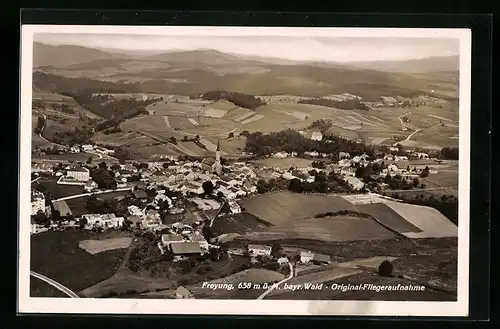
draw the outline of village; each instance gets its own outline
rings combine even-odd
[[[44,163],[33,163],[32,170],[33,181],[48,177],[55,177],[57,185],[61,190],[68,186],[77,186],[82,188],[81,194],[49,199],[37,189],[32,189],[31,206],[32,221],[31,233],[36,234],[52,230],[81,229],[95,232],[111,230],[127,230],[142,234],[151,231],[158,240],[157,247],[161,253],[171,255],[175,263],[191,257],[221,253],[221,243],[210,229],[214,221],[220,216],[239,214],[243,211],[238,201],[259,193],[265,193],[259,188],[263,181],[284,181],[284,187],[293,190],[291,186],[298,182],[312,184],[322,176],[334,175],[345,182],[349,192],[358,194],[376,192],[388,187],[387,178],[396,177],[414,187],[422,187],[417,178],[438,173],[434,166],[441,162],[436,159],[429,159],[429,154],[407,150],[403,153],[394,145],[388,153],[369,155],[365,154],[351,156],[347,151],[334,154],[311,152],[298,153],[277,152],[263,157],[262,161],[311,160],[310,164],[302,167],[298,165],[287,168],[266,163],[259,163],[259,159],[243,161],[225,161],[223,166],[219,147],[214,156],[198,160],[182,161],[173,157],[165,157],[162,162],[129,163],[108,165],[103,162],[96,169],[86,164],[48,165]],[[330,256],[305,250],[295,251],[293,255],[275,252],[272,246],[266,245],[248,244],[243,248],[222,248],[227,254],[249,256],[253,259],[271,257],[278,266],[286,268],[290,259],[302,264],[330,264]],[[68,203],[79,198],[87,198],[86,207],[102,211],[75,215]],[[72,146],[69,152],[95,152],[101,154],[113,154],[110,150],[92,145]],[[370,173],[371,184],[366,184],[360,171],[368,167],[379,169]],[[104,195],[122,192],[110,201],[101,199]],[[310,138],[320,142],[323,138],[320,132],[314,132]]]

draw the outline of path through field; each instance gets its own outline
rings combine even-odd
[[[267,290],[263,293],[257,297],[257,300],[261,300],[263,299],[275,289],[280,285],[288,281],[294,277],[294,270],[293,265],[289,262],[288,262],[290,273],[290,275],[286,278],[275,284],[274,284]]]
[[[172,128],[170,124],[168,116],[163,116],[163,118],[165,122],[167,129],[171,129]]]

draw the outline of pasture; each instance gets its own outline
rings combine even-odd
[[[73,215],[77,216],[88,213],[90,212],[87,208],[87,202],[90,196],[84,196],[76,198],[63,201],[67,204]],[[96,195],[97,198],[104,200],[110,200],[119,196],[126,196],[130,195],[130,191],[120,191],[116,192],[112,192]]]
[[[429,187],[453,187],[458,188],[459,177],[458,170],[456,171],[452,169],[438,169],[438,174],[429,174],[429,176],[424,179],[424,183]]]
[[[303,239],[330,242],[337,242],[363,240],[370,240],[368,241],[390,239],[395,237],[393,233],[376,222],[369,219],[343,216],[333,217],[306,219],[301,220],[274,227],[262,232],[251,232],[242,237],[254,241],[271,241],[285,239]]]
[[[31,266],[31,270],[48,277],[60,283],[74,291],[79,291],[95,284],[112,276],[120,265],[125,253],[123,249],[118,250],[106,251],[93,255],[87,252],[79,247],[79,241],[87,239],[91,239],[99,235],[88,232],[75,229],[74,230],[58,231],[51,231],[38,234],[31,236],[31,252],[30,256]]]
[[[121,249],[125,249],[129,247],[133,238],[127,237],[122,237],[120,238],[112,238],[101,240],[83,240],[79,242],[79,247],[83,249],[89,253],[94,255],[99,253],[111,250]]]
[[[212,226],[212,230],[215,235],[219,235],[231,233],[235,233],[242,234],[254,231],[265,230],[269,228],[268,224],[259,220],[259,219],[252,215],[248,213],[241,213],[237,214],[229,214],[225,216],[220,216],[215,219]]]
[[[279,191],[279,192],[256,196],[245,199],[239,202],[245,211],[273,225],[282,225],[296,220],[314,217],[315,215],[328,212],[334,212],[342,210],[355,210],[354,206],[339,196],[304,194],[299,194],[286,191]]]
[[[58,177],[41,177],[37,182],[34,188],[45,193],[52,199],[57,199],[59,198],[77,194],[84,193],[84,189],[80,186],[70,185],[61,185],[57,184]]]
[[[422,230],[422,232],[412,233],[414,232],[404,233],[407,237],[414,238],[431,238],[452,237],[456,237],[458,233],[458,227],[437,210],[433,208],[425,206],[414,205],[397,202],[388,201],[386,204],[409,222]]]
[[[371,204],[361,204],[356,206],[357,210],[362,213],[368,214],[372,216],[377,220],[387,227],[394,230],[399,233],[417,232],[421,232],[421,230],[408,222],[408,221],[392,209],[383,203],[375,203]]]

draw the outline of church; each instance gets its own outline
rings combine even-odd
[[[204,158],[201,163],[202,165],[202,169],[209,172],[214,174],[221,175],[222,173],[221,154],[219,141],[218,140],[217,147],[215,154],[215,159],[211,158]]]

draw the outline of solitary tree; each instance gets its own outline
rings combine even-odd
[[[234,137],[234,133],[232,132],[230,132],[228,136],[230,137],[228,138],[233,138]]]
[[[213,193],[214,187],[212,182],[210,181],[205,181],[202,185],[203,190],[206,195],[211,195]]]
[[[388,277],[392,276],[393,268],[393,266],[391,262],[387,260],[385,260],[379,265],[378,270],[378,272],[380,276],[383,276]]]

